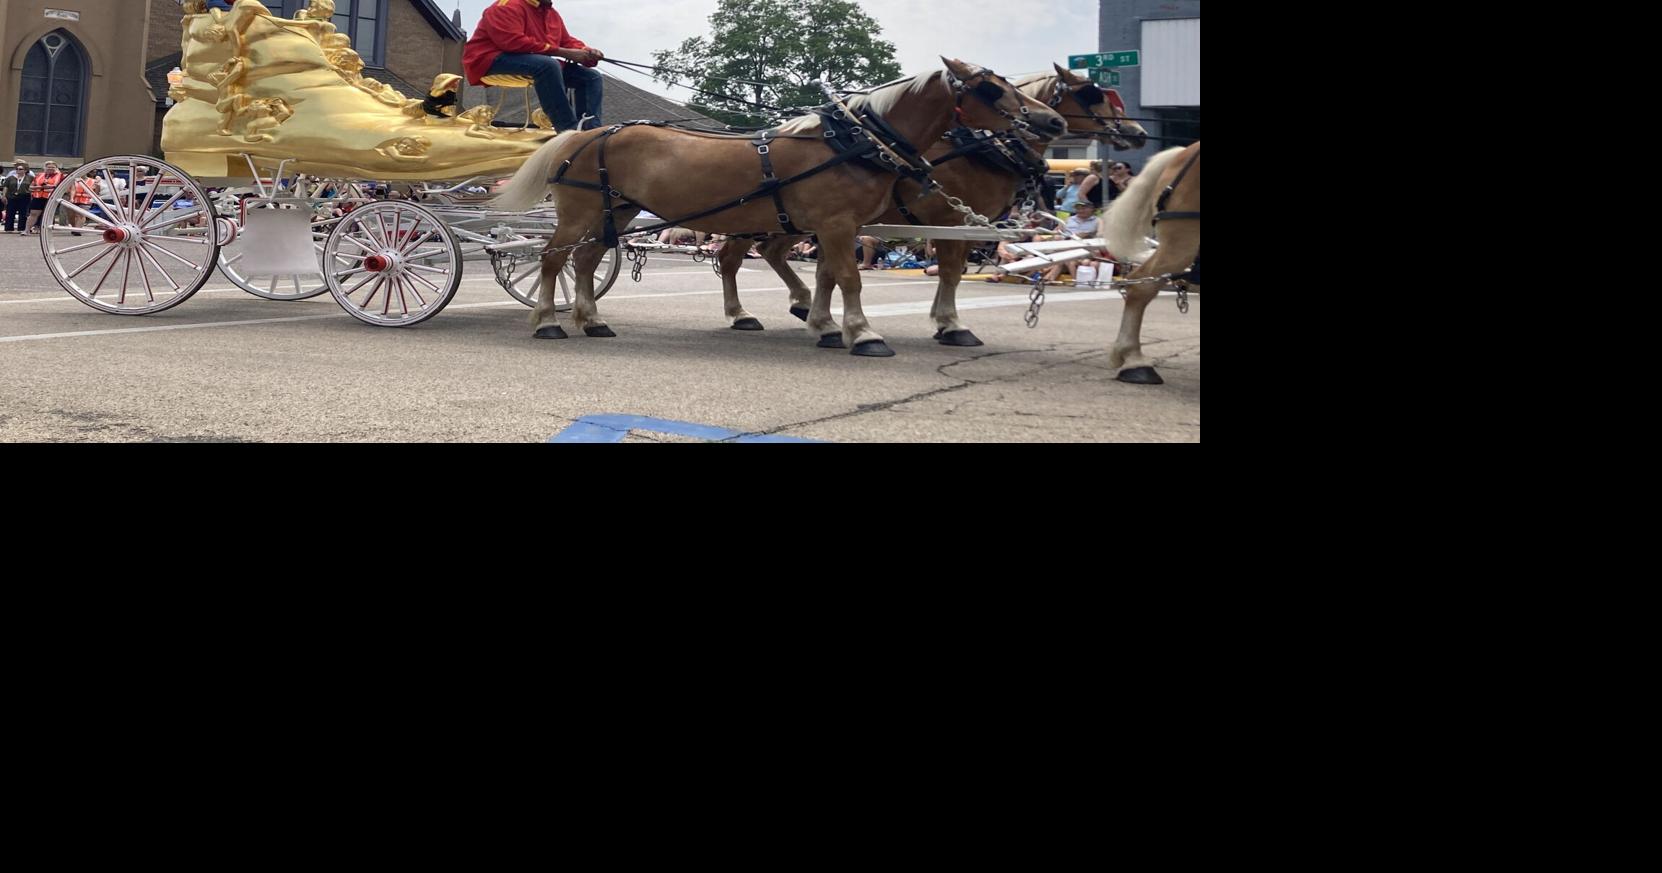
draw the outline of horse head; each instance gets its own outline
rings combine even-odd
[[[1067,122],[1055,110],[1024,94],[1009,82],[989,69],[957,60],[941,57],[954,90],[961,122],[967,127],[998,131],[1015,129],[1028,131],[1046,139],[1054,138],[1067,130]]]
[[[1128,120],[1125,103],[1115,89],[1102,89],[1087,79],[1053,64],[1057,77],[1049,105],[1069,121],[1069,127],[1072,132],[1094,135],[1105,135],[1113,147],[1120,150],[1129,150],[1144,147],[1148,138],[1148,132],[1137,122]]]

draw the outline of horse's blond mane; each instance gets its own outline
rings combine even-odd
[[[1020,91],[1027,96],[1039,99],[1043,102],[1051,96],[1050,92],[1057,76],[1054,72],[1048,73],[1041,72],[1024,76],[1011,83]]]
[[[873,88],[864,93],[855,95],[844,101],[856,115],[867,109],[884,118],[907,96],[915,93],[920,94],[932,87],[944,87],[944,70],[935,71],[895,80]],[[799,134],[817,130],[820,124],[819,115],[809,114],[788,121],[778,128],[780,135]],[[899,87],[906,82],[911,83],[906,87]]]

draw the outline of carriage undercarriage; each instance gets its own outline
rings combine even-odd
[[[438,315],[457,294],[466,262],[489,261],[494,280],[514,299],[533,309],[542,295],[541,256],[559,227],[552,207],[511,213],[455,202],[466,184],[423,190],[427,202],[374,199],[365,193],[365,183],[285,174],[289,161],[273,169],[250,166],[251,178],[200,180],[163,161],[141,156],[118,156],[91,161],[65,178],[48,201],[41,223],[41,246],[50,271],[67,292],[91,308],[117,315],[153,315],[182,304],[208,283],[215,270],[235,287],[258,297],[279,301],[308,300],[328,292],[347,313],[367,324],[384,327],[410,327]],[[658,244],[651,234],[631,235],[624,229],[621,245],[608,251],[595,275],[595,297],[603,296],[620,277],[623,257],[635,262],[636,276],[650,253],[690,254],[696,262],[714,258],[701,247]],[[870,226],[868,233],[986,241],[1006,238],[996,229],[975,227]],[[569,261],[560,274],[556,311],[569,311],[574,299],[575,269]]]
[[[348,314],[372,326],[413,326],[436,316],[456,296],[466,261],[489,261],[495,282],[523,305],[535,307],[543,292],[539,257],[558,226],[552,208],[513,213],[454,202],[462,185],[423,191],[430,201],[377,200],[365,195],[363,184],[352,180],[309,180],[299,173],[285,174],[289,161],[273,169],[251,167],[251,179],[202,180],[151,157],[120,156],[91,161],[64,179],[47,203],[41,222],[41,246],[50,271],[67,292],[92,308],[118,315],[151,315],[179,306],[207,284],[215,270],[234,286],[255,296],[278,301],[307,300],[329,292]],[[614,248],[596,273],[596,295],[604,294],[618,278],[621,255]],[[559,278],[557,309],[570,309],[575,278],[569,266]],[[210,195],[208,182],[225,183],[222,191]]]

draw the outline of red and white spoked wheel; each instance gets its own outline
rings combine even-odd
[[[340,219],[324,244],[323,265],[329,289],[339,304],[352,316],[371,325],[400,327],[417,324],[438,314],[455,296],[462,276],[462,253],[458,237],[428,210],[409,202],[389,201],[362,206]]]
[[[121,156],[92,161],[66,177],[49,198],[41,219],[41,247],[48,268],[63,288],[88,306],[114,314],[147,315],[181,304],[203,286],[213,271],[219,249],[216,217],[205,189],[180,170],[149,157]]]
[[[541,275],[541,249],[533,249],[519,255],[517,259],[498,268],[497,282],[514,298],[527,306],[534,308],[538,305],[542,286]],[[603,297],[620,275],[621,251],[620,247],[609,250],[597,266],[594,282],[596,300]],[[575,298],[575,258],[568,257],[559,278],[559,300],[556,304],[556,312],[569,312]]]

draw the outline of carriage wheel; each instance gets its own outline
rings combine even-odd
[[[538,302],[541,290],[541,272],[540,255],[519,258],[511,267],[512,273],[506,280],[499,275],[498,281],[509,294],[527,306],[534,308]],[[620,273],[621,254],[619,249],[613,248],[595,269],[596,299],[603,297],[616,281]],[[559,278],[560,301],[556,303],[556,312],[569,312],[575,299],[575,287],[576,275],[572,260],[568,258]]]
[[[327,284],[336,301],[352,316],[371,325],[400,327],[418,324],[438,314],[453,298],[460,285],[463,259],[458,237],[429,211],[409,202],[387,201],[360,207],[339,220],[324,244],[323,263]]]
[[[245,257],[244,240],[222,246],[218,260],[219,269],[226,279],[245,292],[267,299],[283,301],[307,300],[327,292],[329,288],[322,276],[322,269],[312,273],[275,275],[257,274],[245,274],[236,267]],[[325,242],[340,218],[329,217],[312,222],[310,228],[314,248],[321,262]],[[254,208],[275,208],[275,204],[266,204]]]
[[[149,157],[120,156],[91,161],[66,177],[49,199],[41,219],[41,248],[50,272],[63,288],[86,305],[105,312],[124,315],[150,315],[178,305],[196,293],[210,278],[219,250],[219,224],[206,191],[182,171]],[[102,188],[87,205],[73,203],[77,188],[97,192]]]

